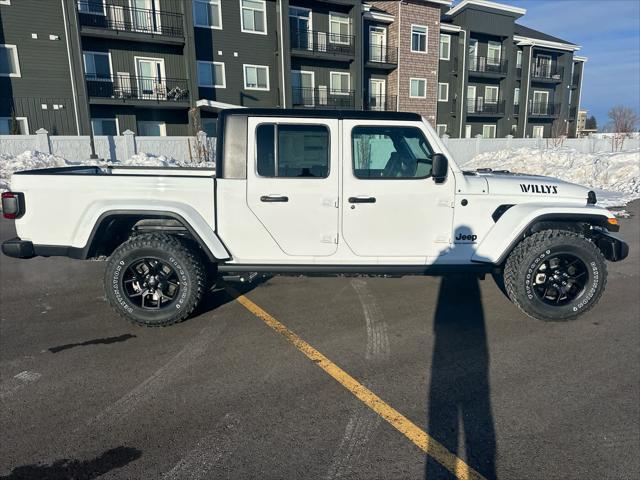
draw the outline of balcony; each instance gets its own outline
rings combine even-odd
[[[348,91],[332,92],[326,88],[292,88],[292,101],[293,107],[300,108],[335,109],[355,109],[355,91],[352,90]]]
[[[396,46],[382,45],[369,45],[368,54],[366,62],[366,67],[370,68],[389,69],[393,69],[397,67],[398,59],[397,61],[398,51]]]
[[[355,37],[352,35],[342,35],[329,32],[306,30],[291,30],[291,51],[292,55],[317,58],[328,58],[343,57],[350,61],[355,55]]]
[[[494,102],[485,100],[482,96],[475,98],[471,98],[467,99],[467,106],[466,110],[467,116],[488,116],[495,117],[504,115],[505,111],[505,101],[496,101]]]
[[[112,38],[116,36],[131,40],[153,37],[167,38],[182,42],[184,38],[183,23],[183,14],[175,13],[156,9],[150,10],[117,5],[107,4],[95,1],[81,1],[77,3],[79,23],[83,34]]]
[[[578,108],[574,106],[575,107],[571,107],[569,111],[569,118],[570,120],[574,120],[577,118]]]
[[[561,105],[557,104],[541,102],[530,102],[528,110],[528,114],[530,117],[545,118],[557,118],[560,114],[561,109]]]
[[[90,98],[90,102],[96,104],[121,104],[145,106],[161,103],[163,108],[169,108],[173,106],[180,107],[188,106],[190,97],[187,79],[144,77],[125,74],[117,75],[86,75],[87,93]]]
[[[562,83],[564,69],[560,66],[554,60],[554,62],[538,64],[532,66],[531,73],[532,81],[556,83]]]
[[[468,59],[468,70],[470,75],[493,77],[506,77],[508,72],[508,64],[507,60],[500,60],[492,58],[471,56]]]
[[[363,109],[370,111],[397,111],[396,95],[369,95],[365,97],[364,102]]]

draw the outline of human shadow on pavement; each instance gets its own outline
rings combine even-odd
[[[489,373],[489,357],[484,315],[478,279],[474,276],[453,275],[442,277],[434,319],[434,340],[429,397],[428,422],[428,433],[452,453],[464,459],[468,465],[488,479],[496,478],[495,457],[496,441],[490,396]],[[430,456],[427,455],[425,472],[427,480],[452,479],[456,477]]]
[[[102,453],[99,457],[89,460],[83,460],[59,459],[48,465],[37,464],[25,465],[14,468],[8,476],[0,476],[0,480],[59,480],[66,479],[91,480],[99,477],[115,469],[120,468],[136,460],[142,456],[142,452],[135,448],[120,446]]]

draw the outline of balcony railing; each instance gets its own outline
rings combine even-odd
[[[370,45],[369,50],[368,61],[375,64],[376,63],[397,65],[397,47],[388,45]]]
[[[549,63],[535,64],[532,66],[531,73],[532,78],[538,80],[547,80],[561,82],[562,80],[564,68],[560,66],[555,61]]]
[[[396,95],[369,95],[365,97],[364,107],[363,105],[364,110],[375,111],[397,111]]]
[[[87,89],[89,97],[109,98],[125,101],[137,100],[170,101],[189,101],[188,81],[184,79],[145,77],[126,74],[110,75],[88,74],[86,77]]]
[[[115,31],[138,32],[176,37],[183,37],[183,18],[182,14],[155,9],[143,9],[117,5],[105,4],[99,0],[79,1],[77,4],[79,16],[79,22],[81,26],[102,28]]]
[[[572,76],[572,80],[571,85],[572,88],[578,88],[580,84],[580,78],[581,76],[579,72],[574,72]]]
[[[561,109],[561,105],[557,104],[542,102],[530,102],[528,110],[528,115],[536,117],[558,117],[560,113]]]
[[[495,101],[489,101],[481,97],[467,98],[467,108],[466,110],[468,115],[503,115],[505,112],[505,101],[501,100]]]
[[[292,88],[292,102],[294,107],[326,109],[355,109],[355,91],[351,90],[347,91],[334,91],[324,88]]]
[[[571,107],[569,111],[569,118],[570,120],[574,120],[577,118],[578,108],[574,106],[575,107]]]
[[[508,71],[508,61],[488,57],[470,56],[468,60],[468,70],[473,73],[506,76]]]
[[[304,30],[291,30],[291,49],[298,52],[311,53],[324,53],[334,55],[349,56],[351,57],[355,55],[355,37],[352,35],[345,35],[322,31]]]

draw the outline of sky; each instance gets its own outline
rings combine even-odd
[[[640,0],[497,0],[498,2],[525,8],[528,12],[517,22],[581,46],[577,54],[588,57],[584,75],[581,108],[589,110],[589,115],[594,115],[598,122],[598,127],[602,127],[609,122],[607,115],[610,108],[616,105],[624,105],[634,108],[640,115]]]

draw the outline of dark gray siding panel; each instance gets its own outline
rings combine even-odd
[[[77,133],[75,120],[73,96],[71,85],[64,24],[60,0],[22,0],[14,1],[9,5],[0,5],[0,43],[17,45],[21,77],[0,77],[0,116],[10,116],[13,107],[17,116],[26,116],[31,133],[42,127],[53,133],[69,135]],[[61,109],[54,110],[54,105],[62,105]],[[42,104],[47,105],[47,110],[43,110]],[[50,41],[50,35],[58,38]],[[37,34],[37,39],[32,38],[32,34]]]
[[[246,106],[258,106],[263,107],[280,106],[279,70],[280,66],[278,38],[276,31],[279,23],[275,0],[266,0],[267,15],[267,35],[241,32],[240,4],[238,0],[223,1],[222,10],[222,29],[214,29],[195,27],[195,47],[197,60],[223,62],[225,66],[227,88],[199,88],[199,98]],[[244,90],[243,64],[268,66],[270,91]]]

